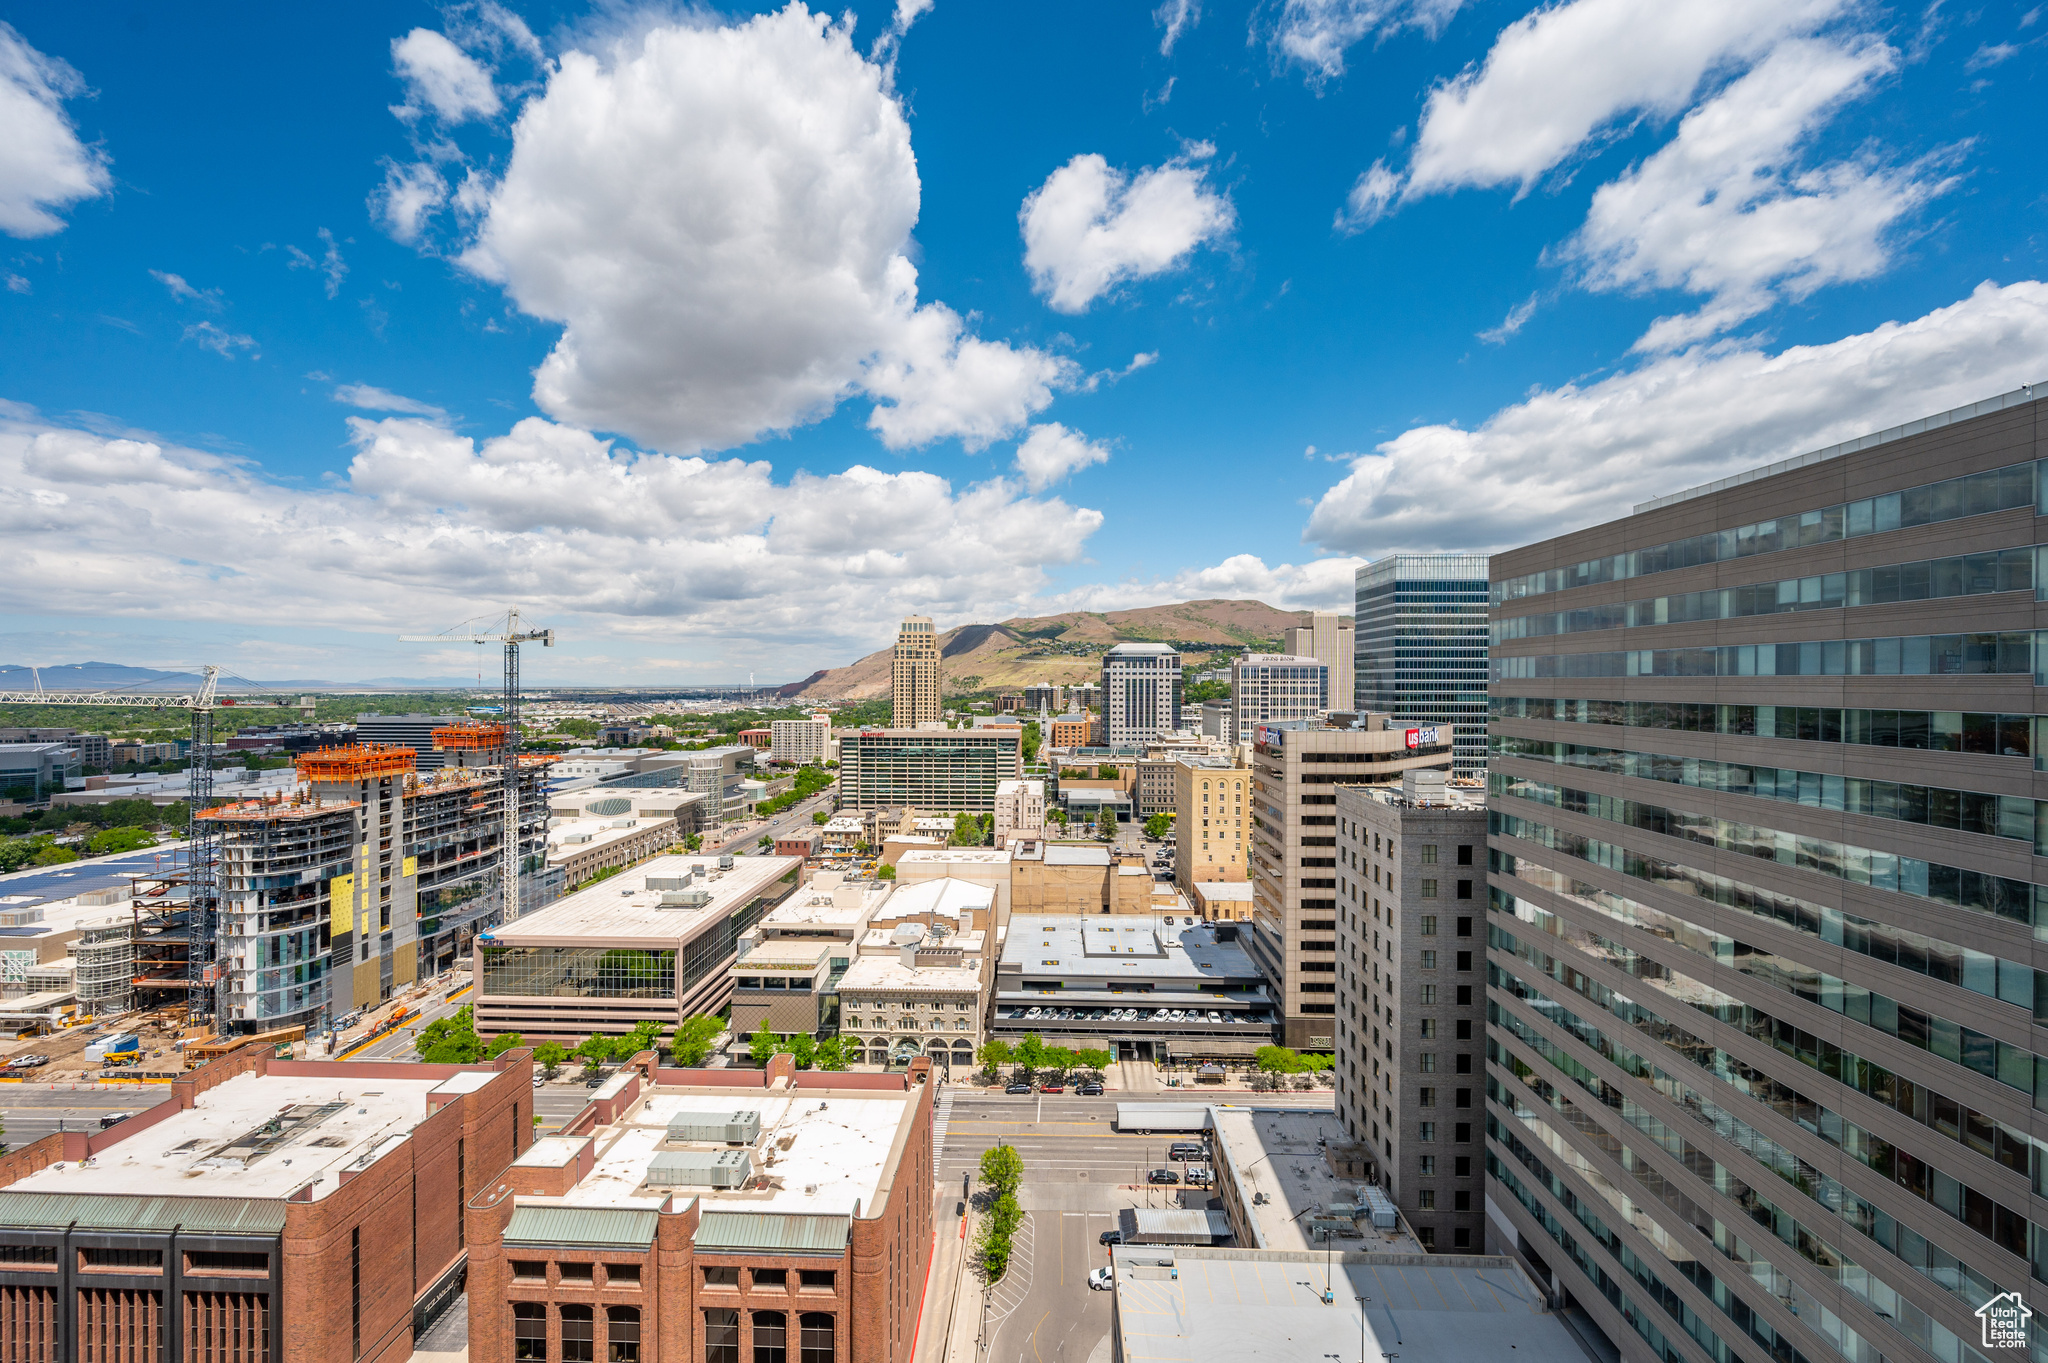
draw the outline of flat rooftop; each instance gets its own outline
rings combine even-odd
[[[548,830],[547,854],[550,860],[562,860],[602,849],[614,843],[643,836],[659,825],[675,826],[673,818],[665,815],[660,817],[558,818],[554,827]]]
[[[521,1203],[659,1210],[672,1195],[698,1198],[704,1210],[841,1215],[851,1215],[857,1202],[871,1209],[890,1153],[916,1095],[870,1091],[794,1090],[786,1092],[712,1091],[658,1086],[644,1094],[617,1122],[596,1129],[593,1169],[562,1198],[520,1198]],[[742,1110],[759,1112],[762,1137],[749,1149],[755,1178],[745,1190],[645,1185],[653,1157],[664,1148],[668,1121],[685,1112],[722,1118]]]
[[[238,1075],[200,1094],[193,1108],[173,1114],[99,1151],[89,1162],[55,1164],[10,1184],[5,1192],[260,1199],[288,1197],[310,1183],[312,1198],[319,1199],[339,1188],[343,1171],[362,1169],[429,1117],[427,1094],[467,1092],[495,1076],[463,1074],[452,1079],[365,1079],[354,1083],[330,1073],[317,1076]]]
[[[1249,902],[1254,898],[1251,882],[1247,881],[1237,882],[1197,882],[1196,888],[1202,897],[1210,901]]]
[[[1027,975],[1078,975],[1110,980],[1179,980],[1191,986],[1206,980],[1260,979],[1260,972],[1237,942],[1219,942],[1215,924],[1187,926],[1181,914],[1100,916],[1031,914],[1013,916],[1001,957],[1003,967],[1020,969]]]
[[[840,992],[885,989],[909,992],[941,992],[980,991],[979,956],[964,954],[959,966],[903,966],[899,955],[874,954],[856,957],[838,983]]]
[[[479,939],[484,946],[632,945],[649,941],[678,942],[692,938],[712,921],[726,917],[758,895],[775,891],[781,878],[801,868],[801,857],[735,856],[731,869],[719,870],[716,856],[669,855],[655,858],[489,932]],[[691,880],[691,887],[710,891],[710,903],[696,907],[662,907],[663,890],[648,888],[647,880],[677,880],[700,867],[704,874]]]
[[[876,915],[897,892],[892,882],[880,880],[846,880],[843,872],[822,871],[761,920],[757,932],[810,928],[854,929]]]
[[[959,922],[971,911],[986,911],[992,906],[995,895],[993,887],[948,877],[942,877],[900,887],[875,914],[875,922],[893,921],[926,914],[933,914]]]
[[[1397,1355],[1407,1363],[1465,1363],[1514,1355],[1518,1363],[1588,1363],[1587,1356],[1559,1319],[1543,1309],[1541,1295],[1509,1257],[1358,1253],[1277,1253],[1193,1246],[1128,1246],[1114,1252],[1117,1344],[1126,1363],[1187,1363],[1215,1359],[1352,1359],[1362,1348],[1366,1359]],[[1326,1276],[1334,1301],[1323,1304]]]
[[[1324,1243],[1306,1228],[1314,1211],[1355,1201],[1358,1179],[1338,1179],[1325,1156],[1325,1147],[1349,1144],[1340,1121],[1331,1110],[1217,1105],[1211,1108],[1217,1140],[1228,1149],[1228,1160],[1218,1156],[1218,1176],[1238,1178],[1242,1204],[1252,1219],[1258,1249],[1324,1252]],[[1340,1249],[1421,1255],[1425,1252],[1403,1222],[1391,1231],[1380,1230],[1362,1222],[1358,1238],[1341,1237],[1332,1242]],[[1258,1192],[1266,1195],[1265,1205],[1254,1205]]]
[[[961,847],[942,850],[917,849],[905,852],[898,862],[899,876],[904,865],[943,864],[999,866],[1008,864],[1012,859],[1009,850],[1003,849]]]

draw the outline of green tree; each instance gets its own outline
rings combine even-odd
[[[1024,1168],[1022,1159],[1015,1147],[1000,1142],[984,1152],[980,1162],[980,1176],[995,1197],[1000,1198],[1014,1193],[1021,1182]]]
[[[836,1034],[817,1043],[815,1062],[817,1070],[837,1072],[846,1070],[849,1062],[849,1052],[855,1050],[850,1038]]]
[[[1016,1061],[1027,1068],[1035,1070],[1044,1062],[1046,1047],[1041,1037],[1035,1033],[1028,1033],[1016,1044],[1014,1053]]]
[[[1119,779],[1119,770],[1114,764],[1099,764],[1096,769],[1096,779],[1108,781],[1114,781]]]
[[[1275,1075],[1299,1073],[1318,1067],[1294,1050],[1274,1045],[1258,1047],[1254,1054],[1255,1065],[1262,1072]]]
[[[507,1051],[524,1045],[523,1035],[515,1032],[508,1032],[493,1037],[485,1050],[485,1059],[495,1059]]]
[[[689,852],[694,853],[701,851],[704,842],[701,834],[692,832],[685,840],[685,846]]]
[[[611,1054],[612,1038],[601,1034],[592,1034],[579,1044],[571,1054],[582,1061],[584,1073],[592,1078],[601,1072],[604,1064]]]
[[[1014,1052],[1010,1043],[1001,1039],[991,1039],[983,1044],[977,1053],[978,1060],[991,1071],[1008,1064],[1014,1059]]]
[[[713,1042],[724,1029],[724,1022],[717,1016],[696,1015],[686,1019],[677,1026],[671,1044],[671,1057],[677,1066],[687,1068],[699,1066],[709,1056]]]
[[[889,865],[878,866],[875,872],[877,878],[883,880],[895,880],[897,876],[897,867]]]
[[[1055,806],[1048,808],[1046,816],[1048,822],[1064,830],[1069,821],[1069,816],[1064,809]]]
[[[141,827],[131,826],[105,829],[90,836],[86,843],[86,851],[93,856],[119,854],[148,848],[156,845],[156,840],[149,831]]]
[[[661,1029],[660,1022],[650,1019],[643,1019],[627,1034],[612,1039],[611,1059],[620,1062],[625,1062],[641,1052],[654,1049],[657,1045]]]
[[[830,815],[827,811],[815,811],[812,817],[813,824],[817,826],[822,826],[830,821]]]
[[[765,1066],[770,1058],[781,1048],[777,1038],[769,1029],[764,1015],[759,1026],[750,1039],[749,1054],[755,1064]]]
[[[1021,741],[1021,757],[1023,762],[1027,764],[1035,762],[1042,743],[1042,736],[1039,724],[1035,722],[1028,722],[1024,725]]]
[[[1099,807],[1097,819],[1097,837],[1103,841],[1114,841],[1118,834],[1119,818],[1112,806],[1104,805]]]
[[[789,1049],[799,1070],[811,1069],[817,1057],[818,1045],[816,1038],[812,1034],[798,1032],[792,1037]]]
[[[1203,702],[1228,700],[1231,696],[1231,687],[1228,681],[1210,681],[1187,684],[1183,690],[1183,704],[1199,704]]]
[[[1109,1050],[1104,1048],[1083,1048],[1074,1053],[1079,1066],[1087,1070],[1098,1071],[1104,1070],[1112,1063],[1114,1058]]]
[[[534,1047],[533,1062],[538,1065],[544,1078],[552,1079],[558,1075],[568,1056],[567,1050],[557,1042],[551,1040],[542,1042]]]
[[[956,814],[951,839],[952,844],[956,846],[979,846],[982,840],[981,821],[974,815],[963,812]]]
[[[1159,812],[1149,816],[1144,825],[1144,832],[1147,837],[1154,839],[1164,839],[1172,830],[1175,818],[1171,813]]]

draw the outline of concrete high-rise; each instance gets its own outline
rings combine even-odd
[[[1386,715],[1358,715],[1350,728],[1329,727],[1324,720],[1297,720],[1259,726],[1245,737],[1253,743],[1249,846],[1254,925],[1246,946],[1274,986],[1289,1048],[1329,1051],[1335,1046],[1337,866],[1336,786],[1394,784],[1411,768],[1447,768],[1451,757],[1448,739],[1424,743],[1425,731],[1388,727]]]
[[[1481,554],[1391,555],[1357,570],[1355,578],[1356,708],[1384,712],[1410,724],[1451,726],[1457,774],[1479,776],[1485,765],[1487,650],[1487,558]]]
[[[1246,654],[1231,663],[1231,701],[1235,735],[1250,735],[1258,724],[1314,718],[1333,709],[1330,667],[1315,657],[1284,654]]]
[[[1485,1021],[1485,892],[1486,809],[1479,789],[1446,785],[1441,771],[1414,771],[1397,787],[1338,787],[1336,807],[1338,843],[1336,1111],[1351,1139],[1366,1147],[1373,1180],[1386,1189],[1426,1247],[1454,1253],[1478,1253],[1484,1244],[1483,1101]]]
[[[1108,650],[1102,663],[1102,695],[1106,743],[1111,746],[1147,743],[1169,735],[1179,728],[1182,693],[1182,662],[1180,654],[1168,645],[1149,643],[1121,643]]]
[[[940,685],[940,657],[932,619],[913,615],[902,622],[892,656],[892,728],[913,728],[922,723],[937,722],[941,716]]]
[[[1489,1237],[1582,1307],[1626,1359],[1984,1360],[2043,1356],[2044,1334],[2020,1309],[2048,1293],[2048,954],[2048,794],[2038,717],[2048,624],[2041,571],[2044,425],[2036,390],[2023,390],[1641,505],[1631,517],[1497,555],[1492,562],[1487,1135]]]
[[[1354,686],[1355,666],[1354,617],[1338,612],[1312,612],[1310,624],[1287,628],[1282,642],[1287,653],[1318,659],[1328,668],[1328,709],[1351,710],[1359,705]]]

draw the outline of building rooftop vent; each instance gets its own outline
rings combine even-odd
[[[644,1181],[648,1187],[699,1187],[734,1189],[744,1186],[753,1173],[749,1151],[736,1149],[715,1151],[683,1150],[657,1152],[650,1161]]]
[[[704,1143],[734,1145],[751,1145],[758,1140],[761,1130],[760,1113],[755,1110],[736,1110],[728,1114],[704,1113],[683,1113],[671,1119],[667,1127],[666,1140],[671,1143]]]
[[[709,889],[686,889],[660,891],[658,908],[665,909],[703,908],[709,905],[713,897]]]

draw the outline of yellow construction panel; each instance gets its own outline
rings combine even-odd
[[[408,985],[417,981],[417,942],[410,942],[395,948],[393,956],[394,964],[393,971],[394,985]]]
[[[363,939],[367,938],[369,933],[368,920],[369,922],[367,911],[360,916],[360,924],[359,931]]]
[[[401,875],[408,878],[416,876],[417,872],[417,857],[407,857],[403,859]]]
[[[330,921],[332,933],[348,933],[353,918],[354,878],[351,874],[332,878],[330,882]]]

